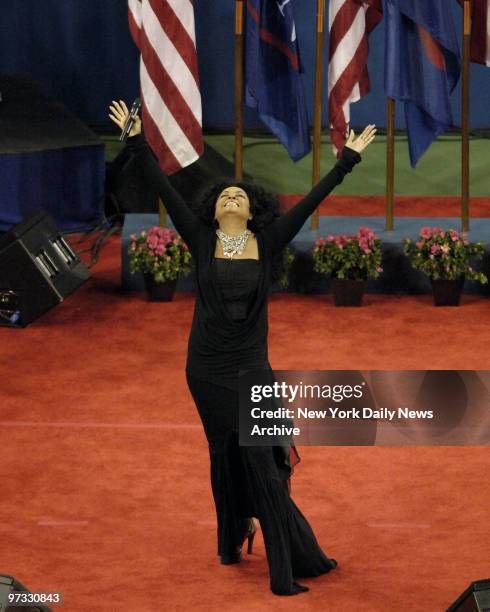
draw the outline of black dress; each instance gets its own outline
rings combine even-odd
[[[244,534],[244,519],[253,516],[258,517],[263,535],[269,567],[271,589],[275,594],[290,595],[306,590],[295,582],[295,578],[317,576],[331,570],[337,564],[321,550],[307,521],[289,495],[288,482],[292,467],[289,452],[280,446],[248,447],[238,445],[238,370],[272,370],[268,360],[267,337],[267,300],[271,275],[271,262],[296,234],[319,203],[343,178],[361,158],[357,152],[344,147],[342,158],[303,200],[256,235],[260,259],[226,260],[215,257],[216,238],[215,229],[201,222],[172,187],[157,163],[143,137],[129,138],[128,145],[149,184],[157,188],[177,229],[189,247],[196,265],[196,302],[189,341],[186,371],[188,384],[201,418],[209,445],[211,464],[211,481],[218,522],[218,553],[223,557],[231,557],[242,542]]]

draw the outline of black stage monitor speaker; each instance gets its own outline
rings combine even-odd
[[[473,582],[470,585],[452,605],[447,610],[447,612],[490,612],[490,579],[486,579]]]
[[[54,221],[46,212],[41,210],[34,213],[7,232],[0,239],[0,325],[12,327],[24,327],[42,314],[58,304],[90,277],[90,272],[58,230]]]
[[[26,587],[13,577],[9,575],[0,575],[0,612],[53,612],[52,609],[41,603],[33,602],[33,605],[29,605],[30,599],[28,595],[30,593]],[[9,605],[9,599],[15,599],[15,594],[27,594],[26,601],[27,599],[28,604],[22,602],[22,606]],[[32,593],[32,599],[40,598],[33,595]]]

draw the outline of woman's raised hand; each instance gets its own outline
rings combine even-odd
[[[123,129],[129,115],[129,111],[126,104],[122,99],[118,101],[113,101],[109,108],[111,112],[109,116],[114,123],[122,130]],[[141,133],[141,119],[136,115],[133,126],[129,134],[130,137],[137,135]]]
[[[375,137],[376,130],[376,126],[374,125],[368,125],[360,135],[356,138],[353,130],[351,129],[347,140],[345,146],[356,151],[360,153],[372,142]]]

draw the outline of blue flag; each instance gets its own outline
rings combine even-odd
[[[247,106],[256,109],[261,119],[277,137],[286,148],[291,158],[296,161],[308,154],[311,149],[309,125],[301,76],[301,65],[292,8],[292,0],[247,0],[246,55],[245,82],[245,102]]]
[[[457,83],[460,72],[459,50],[454,22],[446,0],[386,0],[385,88],[387,96],[405,103],[405,114],[409,144],[410,160],[413,168],[436,137],[446,131],[453,123],[450,101],[450,95]]]

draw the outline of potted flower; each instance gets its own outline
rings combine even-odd
[[[182,239],[174,230],[158,226],[154,226],[147,231],[141,231],[139,235],[133,234],[130,238],[129,252],[130,268],[131,273],[142,271],[149,301],[172,301],[177,280],[180,273],[185,274],[189,272],[191,256],[187,246]]]
[[[381,264],[382,253],[381,248],[381,242],[371,229],[362,226],[356,235],[330,235],[326,238],[320,238],[315,243],[313,253],[314,269],[319,273],[332,275],[332,289],[336,306],[361,306],[366,281],[368,277],[377,278],[382,271]]]
[[[485,274],[478,272],[470,265],[471,259],[482,259],[484,252],[484,247],[482,243],[469,243],[466,233],[452,229],[445,231],[440,228],[423,227],[420,232],[418,240],[406,239],[404,243],[404,251],[414,268],[420,270],[429,276],[432,284],[434,301],[436,306],[449,305],[458,305],[465,279],[469,279],[484,283],[488,282]]]

